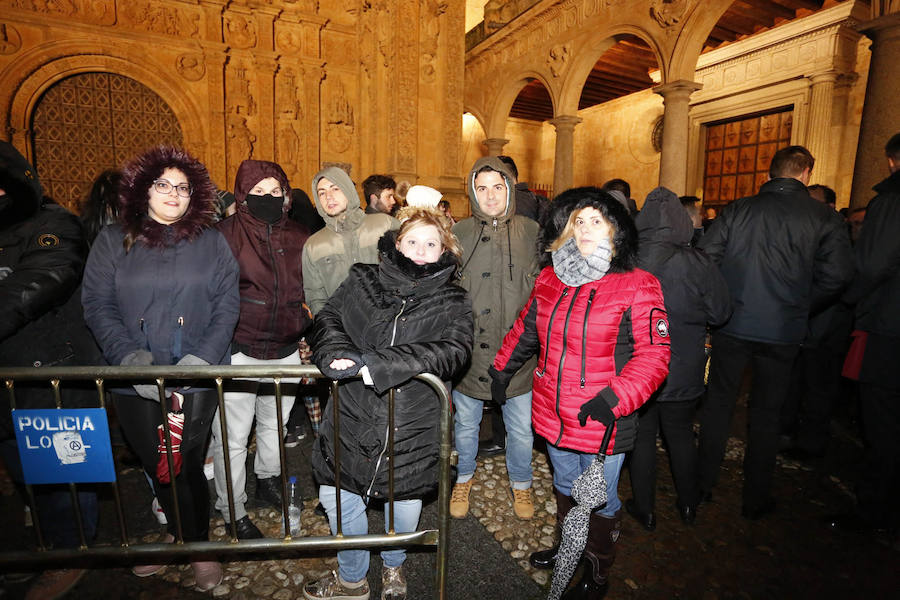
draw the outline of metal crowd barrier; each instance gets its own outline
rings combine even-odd
[[[282,503],[285,537],[248,540],[237,540],[229,451],[224,452],[230,522],[230,541],[183,542],[181,516],[175,507],[176,543],[137,544],[130,542],[119,491],[117,467],[115,481],[110,482],[119,526],[119,545],[89,545],[84,532],[76,482],[69,484],[81,545],[71,549],[49,549],[44,541],[32,485],[26,485],[38,547],[37,551],[0,551],[0,572],[30,567],[108,566],[110,561],[123,564],[157,563],[161,559],[184,559],[198,555],[267,560],[275,556],[331,550],[395,547],[432,546],[436,548],[435,598],[446,599],[447,558],[448,551],[451,450],[450,398],[446,386],[436,375],[426,373],[414,377],[430,386],[438,396],[441,405],[439,452],[438,528],[398,534],[394,530],[394,475],[393,471],[394,391],[388,393],[389,435],[389,495],[386,508],[391,526],[389,533],[346,536],[342,533],[340,492],[337,496],[337,535],[293,538],[290,533],[287,501]],[[323,378],[321,372],[313,365],[291,366],[242,365],[190,367],[183,366],[0,368],[0,381],[4,382],[11,410],[16,409],[15,381],[47,381],[58,409],[71,407],[63,406],[61,388],[62,381],[93,381],[96,388],[99,408],[106,408],[105,385],[110,380],[155,381],[160,395],[160,407],[170,472],[174,472],[165,391],[167,381],[189,380],[213,382],[218,396],[222,445],[227,451],[228,443],[223,386],[225,379],[262,378],[274,382],[278,431],[283,430],[281,381],[286,378]],[[332,380],[330,405],[334,418],[335,489],[340,490],[339,383]],[[283,499],[287,497],[286,456],[283,437],[279,442]],[[177,497],[177,484],[174,478],[171,483],[173,494]]]

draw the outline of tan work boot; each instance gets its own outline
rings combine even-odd
[[[465,518],[469,510],[469,496],[471,488],[474,483],[474,477],[465,483],[459,483],[455,484],[452,490],[450,502],[450,513],[452,517],[459,519]]]
[[[526,520],[532,519],[534,515],[534,506],[531,493],[531,488],[526,489],[511,489],[512,501],[514,512],[519,519]]]

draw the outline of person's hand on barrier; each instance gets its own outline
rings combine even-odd
[[[151,352],[144,350],[136,350],[126,355],[119,364],[122,366],[149,366],[153,364],[153,356]],[[148,384],[135,384],[133,387],[137,394],[143,398],[159,402],[159,393],[156,385]]]
[[[192,354],[186,354],[177,362],[177,366],[208,366],[210,363],[203,359]]]
[[[325,376],[334,380],[339,380],[357,375],[360,369],[364,364],[360,356],[354,352],[347,352],[340,357],[332,359],[328,365],[323,365],[320,369]]]

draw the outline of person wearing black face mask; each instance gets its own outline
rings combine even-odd
[[[282,168],[271,161],[245,160],[239,167],[235,182],[236,213],[218,224],[240,266],[241,311],[232,342],[232,365],[301,364],[299,344],[304,333],[313,321],[305,302],[301,265],[302,249],[309,235],[306,227],[286,217],[290,207],[290,185]],[[286,432],[278,431],[275,401],[271,384],[256,380],[238,380],[226,385],[225,407],[234,501],[234,515],[228,515],[228,500],[223,448],[219,423],[214,422],[212,447],[217,498],[215,505],[226,519],[235,518],[239,539],[251,539],[264,537],[246,513],[246,458],[249,435],[255,416],[257,447],[254,468],[257,480],[256,500],[281,509],[279,440]],[[282,418],[285,424],[294,402],[293,386],[299,379],[283,379]]]

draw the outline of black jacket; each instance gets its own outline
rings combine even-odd
[[[366,387],[359,378],[340,381],[341,487],[359,495],[386,498],[388,485],[386,439],[388,419],[386,391],[395,386],[395,499],[418,498],[437,486],[438,440],[440,409],[436,396],[426,384],[409,380],[416,374],[430,372],[447,381],[469,360],[473,342],[473,322],[471,304],[464,290],[451,282],[458,266],[454,258],[446,252],[436,264],[418,266],[394,249],[395,232],[388,232],[379,240],[380,265],[355,264],[344,282],[316,316],[313,339],[314,361],[327,375],[332,359],[358,356],[370,371],[375,387]],[[312,454],[313,469],[318,483],[333,485],[333,411],[325,411],[316,450]]]
[[[669,326],[671,353],[668,376],[655,395],[658,400],[692,400],[698,398],[704,390],[705,344],[706,327],[722,325],[731,314],[731,304],[727,284],[713,261],[704,252],[688,246],[694,232],[690,218],[674,192],[664,188],[657,188],[649,194],[643,207],[635,220],[639,238],[638,262],[641,267],[656,276],[662,287]]]
[[[725,207],[698,244],[720,267],[731,293],[734,312],[722,331],[737,338],[776,344],[796,344],[803,341],[807,333],[809,316],[835,300],[851,280],[854,270],[848,233],[832,209],[811,198],[802,182],[792,178],[777,178],[764,183],[756,196],[742,198]]]
[[[0,186],[7,194],[0,199],[0,332],[0,367],[91,365],[97,362],[99,352],[83,320],[78,287],[88,250],[78,219],[64,208],[42,198],[42,189],[33,169],[13,146],[0,141]],[[16,385],[17,407],[22,408],[50,408],[55,406],[47,384],[28,384],[19,381]],[[69,408],[99,405],[91,385],[85,390],[75,384],[63,384],[62,406]],[[4,391],[0,405],[0,440],[11,436],[7,399]]]
[[[897,374],[900,370],[900,351],[896,345],[900,340],[900,170],[873,187],[877,194],[868,205],[862,232],[854,248],[856,261],[857,275],[844,297],[845,302],[856,303],[856,328],[870,333],[859,379],[899,387]]]

